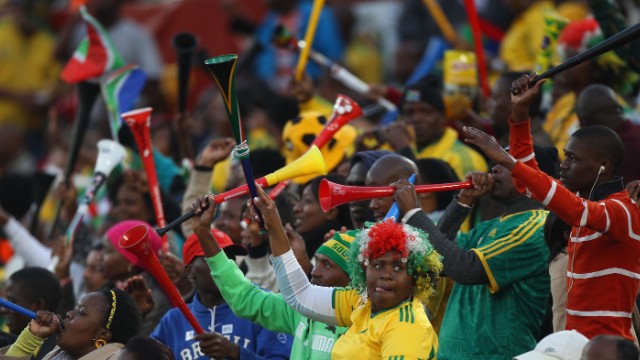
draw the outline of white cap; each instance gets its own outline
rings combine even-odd
[[[564,330],[548,335],[540,341],[532,351],[514,357],[514,360],[580,360],[583,348],[588,343],[589,339],[575,330]]]

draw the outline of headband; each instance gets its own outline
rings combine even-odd
[[[112,300],[110,313],[107,321],[106,328],[108,330],[109,330],[116,310],[117,301],[116,298],[116,294],[114,290],[111,290]]]

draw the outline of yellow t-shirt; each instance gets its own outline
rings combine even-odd
[[[500,58],[507,66],[508,70],[513,71],[531,71],[535,66],[537,55],[540,49],[544,35],[544,20],[543,15],[545,11],[554,11],[554,6],[552,1],[538,1],[532,5],[519,16],[513,22],[503,38],[500,49]]]
[[[416,152],[416,159],[429,158],[435,158],[447,162],[453,169],[462,181],[465,177],[466,173],[472,171],[488,172],[488,166],[484,158],[477,151],[463,143],[458,138],[458,132],[447,126],[443,135],[439,141],[424,148]]]
[[[544,130],[548,133],[558,151],[560,159],[564,159],[564,153],[563,149],[572,133],[578,129],[579,129],[579,121],[576,112],[576,97],[574,92],[569,92],[560,97],[553,105],[547,115],[543,125]]]
[[[347,332],[338,339],[333,348],[331,355],[332,359],[402,359],[406,360],[417,359],[436,359],[438,344],[437,335],[428,319],[423,306],[419,300],[405,301],[393,308],[382,311],[376,314],[371,314],[371,303],[368,299],[363,305],[359,295],[354,289],[335,289],[333,293],[333,306],[340,326],[349,326]]]
[[[465,175],[471,171],[488,172],[488,166],[484,158],[476,151],[462,142],[458,138],[458,132],[450,127],[446,127],[443,135],[439,141],[416,152],[416,159],[429,158],[435,158],[447,162],[453,169],[461,181],[465,179]],[[461,227],[461,231],[466,232],[471,228],[471,220],[469,216]]]
[[[6,17],[0,22],[0,88],[19,94],[23,93],[27,94],[40,93],[44,94],[47,90],[52,90],[57,81],[60,69],[59,65],[54,58],[55,39],[51,34],[39,30],[29,37],[24,37],[13,19]],[[0,122],[16,124],[23,128],[31,128],[35,126],[38,120],[31,110],[12,100],[0,99]]]

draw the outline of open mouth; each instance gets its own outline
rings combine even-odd
[[[376,293],[387,293],[392,291],[392,289],[387,287],[381,287],[379,286],[375,288]]]

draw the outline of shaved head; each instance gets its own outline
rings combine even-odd
[[[593,125],[601,125],[613,128],[617,127],[624,120],[624,116],[622,108],[617,99],[617,95],[612,89],[605,85],[599,84],[594,84],[589,86],[582,91],[577,101],[577,106],[576,110],[582,127]]]
[[[397,181],[402,178],[407,179],[413,174],[418,175],[418,170],[416,164],[412,161],[405,157],[397,154],[391,154],[382,157],[374,163],[368,172],[365,181],[365,186],[388,186],[393,182]],[[370,210],[372,211],[376,220],[382,220],[390,209],[394,201],[392,197],[373,198],[369,205]],[[419,179],[416,179],[416,183],[420,183]]]
[[[365,186],[387,186],[391,183],[396,181],[402,178],[407,179],[413,174],[418,174],[418,170],[416,165],[414,162],[403,156],[395,154],[391,154],[382,157],[375,162],[370,169],[367,174],[365,182]],[[420,183],[417,179],[415,183]]]

